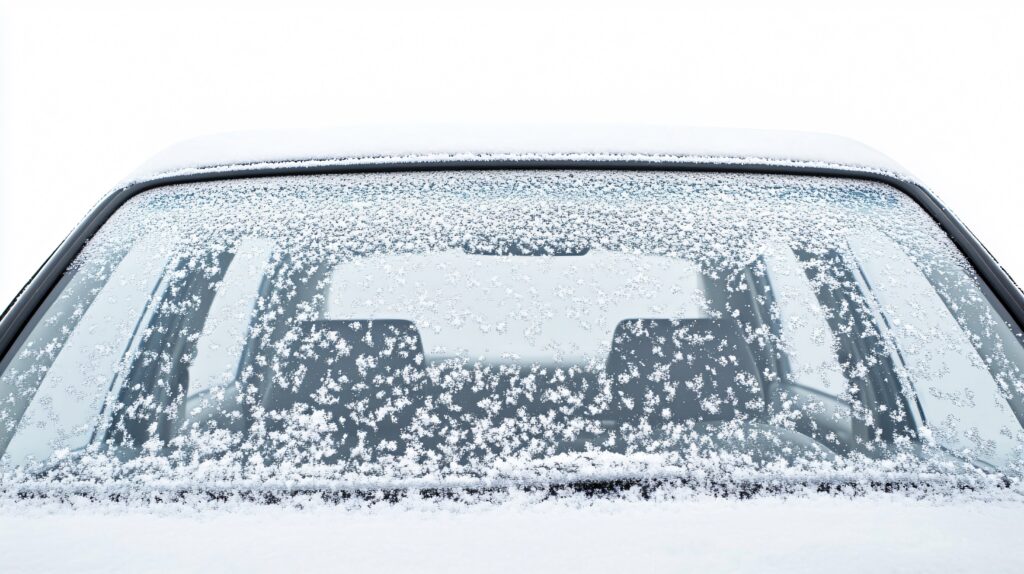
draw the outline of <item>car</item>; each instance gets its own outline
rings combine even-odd
[[[1018,498],[1024,465],[1024,295],[983,246],[917,179],[884,155],[845,138],[794,132],[665,128],[448,126],[227,134],[180,144],[150,161],[101,201],[41,268],[0,319],[0,487],[13,498],[161,501],[242,499],[264,503],[307,497],[338,501],[487,500],[502,497],[663,500],[682,492],[741,498],[823,491],[869,497],[893,491],[993,499]]]

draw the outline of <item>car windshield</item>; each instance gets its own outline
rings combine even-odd
[[[937,224],[905,194],[879,182],[807,176],[631,171],[489,170],[283,176],[168,185],[144,192],[122,206],[91,240],[0,364],[0,449],[5,477],[107,480],[140,474],[183,482],[305,480],[324,485],[364,481],[563,480],[678,476],[815,477],[976,473],[1020,476],[1024,457],[1024,351],[1019,330]]]

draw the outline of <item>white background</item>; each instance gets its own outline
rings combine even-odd
[[[0,265],[1,309],[92,205],[134,167],[169,144],[198,135],[242,129],[326,126],[365,123],[477,122],[628,123],[796,129],[837,133],[859,139],[891,155],[923,179],[975,231],[1014,276],[1024,277],[1024,254],[1016,247],[1021,192],[1017,174],[1024,117],[1024,10],[1018,2],[974,2],[958,5],[862,1],[833,6],[823,2],[715,2],[658,4],[634,1],[619,4],[531,2],[443,4],[262,2],[228,3],[177,1],[150,8],[101,0],[62,3],[0,0]]]

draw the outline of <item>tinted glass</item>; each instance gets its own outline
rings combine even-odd
[[[937,225],[909,198],[882,184],[851,180],[788,176],[582,171],[491,171],[280,177],[169,186],[142,193],[120,209],[89,244],[0,368],[0,448],[8,480],[111,480],[143,474],[173,481],[313,480],[318,481],[571,480],[596,477],[707,476],[762,478],[991,473],[1020,474],[1024,440],[1021,335]]]

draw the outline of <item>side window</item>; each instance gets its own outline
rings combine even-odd
[[[19,430],[9,444],[6,453],[15,464],[31,458],[42,461],[59,448],[74,450],[85,447],[91,439],[105,405],[112,383],[111,373],[119,372],[123,366],[120,361],[148,309],[154,292],[164,280],[163,271],[167,264],[167,257],[153,257],[153,246],[144,240],[134,246],[114,270],[90,306],[84,312],[50,366],[18,424]]]
[[[803,264],[791,249],[776,249],[764,256],[777,310],[780,333],[780,345],[789,367],[787,375],[779,387],[779,400],[784,411],[798,410],[806,415],[795,422],[800,431],[822,442],[834,450],[842,451],[852,447],[855,441],[853,421],[848,385],[838,358],[838,342],[833,333],[825,311],[808,280]]]
[[[45,459],[58,449],[80,450],[99,440],[118,450],[137,448],[154,436],[164,443],[175,435],[183,424],[218,417],[231,417],[223,406],[231,404],[226,391],[236,379],[263,278],[273,249],[272,241],[242,240],[233,251],[175,260],[152,255],[159,250],[147,241],[140,242],[122,260],[79,321],[51,365],[20,420],[19,428],[5,453],[13,463]]]
[[[801,265],[794,253],[789,250],[778,250],[765,257],[776,303],[778,308],[783,340],[789,360],[791,382],[831,397],[836,397],[846,391],[846,381],[841,371],[836,352],[837,343],[831,331],[824,311],[817,299]]]
[[[878,323],[894,345],[893,351],[903,371],[904,393],[918,400],[926,424],[940,444],[954,451],[969,451],[980,460],[999,466],[1009,462],[1017,444],[1012,429],[1020,427],[1007,401],[995,391],[997,387],[982,358],[933,286],[905,252],[882,235],[850,237],[849,244],[860,266],[860,280],[866,293],[870,294]]]
[[[196,345],[196,355],[189,368],[189,385],[185,410],[185,425],[218,416],[230,418],[237,407],[230,398],[239,391],[233,384],[240,379],[240,367],[263,282],[272,269],[270,262],[274,247],[273,242],[261,239],[246,239],[238,243],[231,264],[225,273],[210,307],[208,316]]]

